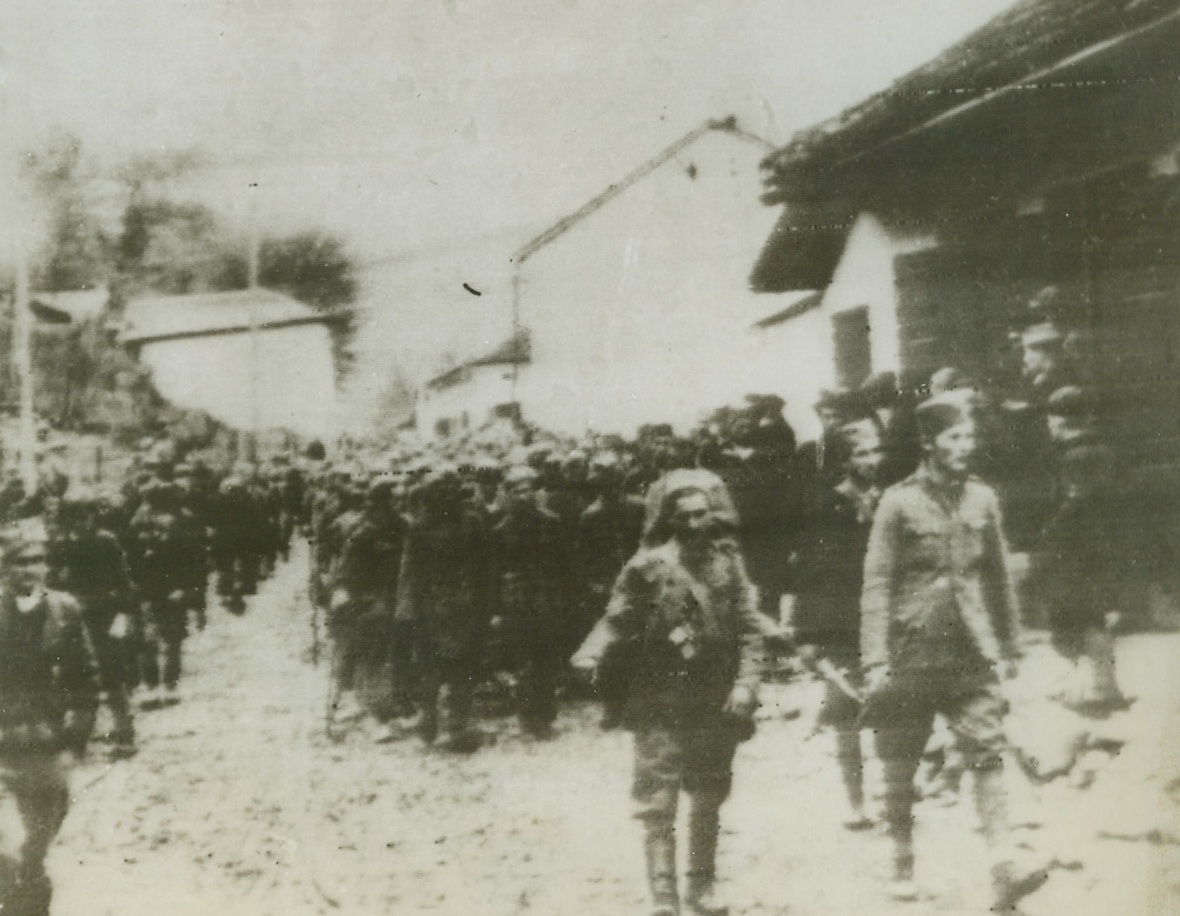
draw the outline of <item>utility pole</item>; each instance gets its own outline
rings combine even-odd
[[[257,464],[260,427],[260,357],[261,345],[257,303],[252,297],[249,310],[250,366],[250,428],[248,434],[247,460]],[[251,182],[249,186],[248,270],[247,285],[248,290],[256,290],[259,285],[259,271],[260,249],[258,220],[257,182]]]
[[[520,302],[523,280],[521,273],[521,266],[518,262],[513,270],[512,283],[512,338],[515,342],[520,336],[522,331],[520,321]],[[511,390],[511,395],[513,402],[518,402],[519,361],[514,359],[512,363]]]
[[[14,318],[13,329],[13,360],[17,372],[19,391],[19,472],[25,496],[30,498],[35,495],[38,485],[36,428],[34,410],[34,384],[32,360],[32,317],[29,298],[28,267],[23,242],[18,232],[13,244],[15,259],[15,284],[13,300]]]
[[[6,202],[14,209],[3,216],[9,227],[14,270],[13,311],[13,362],[17,375],[19,394],[18,470],[25,496],[34,496],[38,485],[37,450],[32,362],[32,326],[25,231],[28,201],[23,201],[18,163],[15,118],[11,109],[10,92],[11,72],[7,54],[0,48],[0,158],[0,188],[8,184]]]

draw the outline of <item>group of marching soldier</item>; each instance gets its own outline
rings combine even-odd
[[[42,529],[47,565],[45,586],[70,596],[78,605],[96,656],[101,685],[114,724],[106,736],[113,759],[136,752],[132,692],[141,691],[138,706],[148,709],[176,703],[182,670],[182,646],[191,628],[205,629],[210,581],[223,607],[231,613],[242,614],[246,599],[287,552],[302,505],[301,473],[283,456],[256,467],[241,464],[220,475],[200,460],[180,460],[173,446],[165,440],[142,450],[120,488],[79,486],[62,477],[27,500],[12,493],[4,510],[10,522]]]
[[[331,722],[370,712],[391,739],[401,730],[449,752],[470,753],[482,744],[475,716],[481,696],[510,700],[525,735],[552,737],[562,694],[593,689],[605,701],[605,723],[634,732],[636,801],[656,916],[723,914],[714,886],[720,810],[730,791],[735,748],[752,734],[766,647],[792,653],[828,685],[820,722],[833,728],[854,831],[872,825],[863,787],[862,729],[872,729],[885,781],[882,817],[894,852],[893,896],[913,900],[915,773],[937,717],[954,733],[960,765],[971,771],[981,824],[993,856],[994,910],[1009,911],[1044,880],[1045,872],[1018,868],[1011,854],[1003,780],[1005,680],[1014,675],[1022,644],[1009,540],[1034,557],[1019,593],[1037,602],[1057,649],[1091,673],[1085,686],[1062,699],[1083,714],[1104,715],[1127,706],[1115,678],[1113,642],[1133,525],[1091,390],[1068,373],[1063,322],[1046,293],[1020,336],[1025,387],[996,397],[949,367],[915,390],[880,375],[855,391],[827,392],[815,406],[823,432],[800,446],[775,396],[751,396],[744,406],[718,411],[687,438],[664,426],[644,427],[633,441],[601,436],[574,443],[518,424],[511,441],[343,449],[330,460],[317,448],[219,472],[163,443],[144,450],[120,492],[86,491],[58,478],[27,500],[12,486],[0,488],[0,657],[16,661],[0,667],[0,778],[29,834],[19,852],[0,852],[0,902],[6,912],[45,916],[51,895],[43,858],[69,804],[64,768],[88,744],[101,696],[109,706],[111,757],[135,753],[134,710],[175,703],[189,627],[205,628],[210,591],[227,612],[238,615],[302,530],[310,542],[309,589],[315,623],[324,622],[332,648]],[[688,795],[688,873],[681,898],[675,824],[680,793]]]
[[[639,470],[612,450],[591,454],[538,443],[494,460],[486,453],[462,464],[447,459],[387,461],[381,466],[342,465],[325,468],[311,482],[309,525],[313,546],[310,592],[325,621],[334,646],[334,674],[344,708],[376,698],[375,712],[386,720],[414,715],[414,728],[427,740],[449,750],[474,750],[480,739],[471,726],[474,692],[481,684],[511,686],[521,726],[531,736],[545,736],[552,730],[568,657],[600,613],[616,574],[638,545],[643,509],[627,484]],[[348,710],[340,707],[334,715],[346,719]]]
[[[105,698],[111,726],[103,733],[113,761],[136,753],[135,711],[175,703],[182,670],[182,646],[191,625],[204,629],[210,571],[215,573],[218,592],[227,611],[242,613],[245,598],[286,550],[295,520],[290,508],[303,505],[297,475],[283,459],[219,476],[198,461],[182,462],[168,442],[143,449],[121,490],[96,490],[78,486],[61,473],[43,473],[41,486],[30,495],[13,479],[0,486],[0,744],[0,910],[14,916],[48,916],[53,888],[45,869],[46,854],[67,813],[70,797],[68,774],[74,761],[85,752],[99,719],[100,700]]]
[[[686,439],[663,427],[645,427],[636,440],[565,441],[526,430],[513,448],[469,442],[327,462],[309,480],[309,529],[313,545],[310,592],[334,645],[332,716],[365,709],[447,750],[470,753],[482,743],[472,717],[479,689],[507,685],[522,729],[533,737],[551,736],[562,690],[590,683],[606,703],[606,721],[635,732],[634,801],[644,826],[648,871],[656,915],[725,913],[713,894],[719,811],[731,788],[733,751],[752,733],[763,648],[791,651],[828,685],[820,721],[833,729],[854,832],[872,826],[863,785],[862,730],[872,729],[885,780],[882,817],[894,849],[893,897],[915,900],[913,826],[916,772],[937,719],[954,735],[958,765],[972,772],[976,804],[993,860],[994,911],[1010,911],[1048,877],[1042,869],[1019,867],[1012,855],[1003,782],[1005,680],[1014,676],[1022,649],[1019,602],[1050,631],[1055,647],[1090,675],[1061,700],[1081,714],[1104,716],[1127,706],[1115,676],[1113,647],[1134,507],[1122,491],[1092,389],[1069,371],[1064,323],[1050,289],[1033,301],[1028,325],[1015,335],[1024,372],[1017,389],[991,393],[952,367],[905,391],[886,373],[854,391],[826,392],[815,406],[824,432],[799,446],[776,397],[753,396],[741,407],[719,411]],[[680,791],[690,796],[688,868],[683,901],[677,879],[675,817]],[[1033,562],[1016,564],[1009,542]]]

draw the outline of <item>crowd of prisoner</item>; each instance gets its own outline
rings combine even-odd
[[[634,800],[645,830],[648,871],[657,916],[724,913],[713,892],[720,809],[731,788],[733,751],[751,733],[766,650],[792,653],[828,685],[820,722],[833,728],[854,831],[870,827],[863,784],[862,731],[871,728],[886,777],[883,819],[894,848],[893,897],[915,900],[912,808],[918,764],[939,718],[954,736],[957,765],[971,772],[983,832],[993,853],[994,910],[1009,911],[1048,876],[1011,856],[1003,778],[1005,680],[1016,675],[1024,619],[1047,627],[1055,647],[1084,673],[1058,698],[1083,715],[1104,716],[1127,707],[1115,674],[1114,636],[1126,605],[1129,570],[1168,566],[1169,531],[1133,500],[1104,433],[1100,401],[1068,365],[1068,329],[1057,321],[1052,290],[1034,303],[1029,324],[1018,334],[1024,378],[1017,389],[995,394],[949,366],[918,388],[902,390],[891,374],[874,377],[856,390],[826,392],[816,405],[824,434],[801,446],[782,416],[783,401],[765,395],[717,413],[686,438],[665,427],[645,427],[633,442],[601,437],[574,442],[526,431],[516,444],[459,441],[327,468],[311,483],[312,597],[326,617],[336,651],[334,710],[384,696],[369,710],[445,750],[470,753],[482,743],[472,713],[479,690],[505,689],[526,735],[551,736],[561,694],[591,685],[605,702],[607,722],[635,732]],[[681,899],[674,828],[680,792],[689,795],[688,871]]]
[[[799,444],[776,396],[751,396],[743,406],[719,410],[687,437],[653,424],[632,440],[598,436],[574,442],[514,423],[511,435],[433,444],[342,445],[330,458],[321,447],[219,471],[163,442],[144,449],[120,492],[85,490],[53,478],[31,499],[9,486],[0,498],[8,518],[0,562],[0,652],[26,661],[0,669],[0,780],[10,787],[31,835],[17,855],[0,855],[0,892],[7,913],[47,913],[50,888],[42,864],[68,799],[59,758],[86,748],[101,696],[109,708],[108,752],[115,759],[135,753],[135,711],[176,703],[185,636],[206,626],[208,595],[236,615],[301,534],[310,541],[309,591],[317,637],[322,623],[332,655],[330,726],[368,714],[383,724],[381,735],[413,734],[441,750],[468,754],[481,747],[480,697],[509,703],[530,738],[552,738],[562,696],[599,694],[608,724],[635,732],[635,795],[656,914],[723,914],[713,888],[720,810],[731,788],[733,752],[751,733],[767,652],[793,656],[827,684],[821,723],[833,728],[854,831],[871,826],[863,785],[862,730],[871,727],[885,776],[883,820],[894,845],[893,896],[912,900],[914,775],[937,716],[951,728],[962,765],[973,773],[979,815],[994,858],[995,908],[1011,911],[1046,875],[1017,867],[1009,854],[1003,781],[1003,680],[1013,674],[1021,651],[1021,616],[1047,625],[1056,647],[1089,675],[1062,700],[1086,715],[1106,715],[1127,705],[1115,677],[1113,643],[1132,555],[1145,564],[1159,547],[1134,540],[1144,525],[1127,498],[1093,393],[1069,374],[1063,343],[1068,334],[1043,307],[1022,333],[1023,387],[1001,398],[950,368],[906,390],[888,373],[853,390],[825,392],[816,405],[823,434]],[[675,818],[681,791],[689,796],[688,869],[683,900],[677,878]],[[1015,564],[1009,543],[1033,561]]]

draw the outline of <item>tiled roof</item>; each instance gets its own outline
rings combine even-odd
[[[792,173],[810,164],[818,171],[828,171],[836,162],[858,154],[948,112],[1053,67],[1086,50],[1180,12],[1180,0],[1023,0],[937,57],[872,96],[835,117],[796,134],[786,146],[767,157],[764,164],[769,170],[767,203],[778,203],[789,198],[793,190]]]

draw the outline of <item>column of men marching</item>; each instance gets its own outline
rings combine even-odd
[[[713,886],[721,809],[730,791],[734,750],[751,735],[768,648],[793,653],[828,684],[821,722],[834,728],[853,831],[870,826],[863,785],[862,730],[872,728],[885,777],[883,820],[894,849],[893,897],[914,899],[914,776],[937,716],[954,733],[958,766],[971,771],[981,824],[993,854],[994,909],[1009,911],[1047,877],[1043,871],[1019,867],[1010,852],[1003,782],[1005,681],[1014,674],[1022,646],[1007,540],[1037,548],[1032,580],[1057,648],[1094,675],[1071,704],[1095,715],[1125,706],[1113,669],[1112,628],[1127,545],[1112,453],[1101,443],[1092,398],[1053,362],[1062,337],[1049,320],[1024,332],[1027,397],[992,400],[953,369],[934,374],[921,401],[884,376],[855,391],[824,395],[816,406],[825,431],[817,441],[798,446],[777,398],[752,396],[743,408],[719,411],[687,439],[654,425],[630,442],[605,436],[572,443],[522,428],[514,441],[419,447],[347,447],[331,462],[318,450],[220,474],[161,447],[149,451],[119,494],[79,493],[58,477],[31,500],[6,487],[0,577],[0,813],[24,824],[24,844],[0,851],[0,900],[8,913],[46,914],[51,891],[43,860],[69,802],[65,771],[92,736],[100,695],[109,707],[111,757],[134,754],[134,691],[148,709],[177,701],[185,635],[204,626],[210,572],[222,607],[238,614],[303,526],[311,542],[309,597],[332,642],[332,723],[364,711],[445,751],[472,752],[482,744],[474,713],[488,699],[511,702],[524,734],[552,738],[561,696],[592,688],[605,701],[605,723],[634,732],[636,813],[642,823],[655,914],[723,914]],[[674,823],[681,793],[688,795],[688,869],[681,897]]]
[[[27,499],[16,480],[0,491],[0,820],[0,911],[15,916],[48,916],[53,888],[44,867],[47,852],[67,813],[70,797],[68,773],[89,744],[98,722],[100,700],[106,698],[109,726],[102,735],[112,761],[128,758],[136,753],[135,708],[152,709],[178,702],[183,644],[191,626],[204,629],[210,570],[223,606],[232,613],[242,613],[246,598],[287,549],[302,501],[300,473],[282,458],[258,469],[242,466],[222,478],[200,463],[179,462],[167,443],[143,452],[138,466],[120,492],[98,492],[72,486],[64,475],[47,473],[41,490]]]

